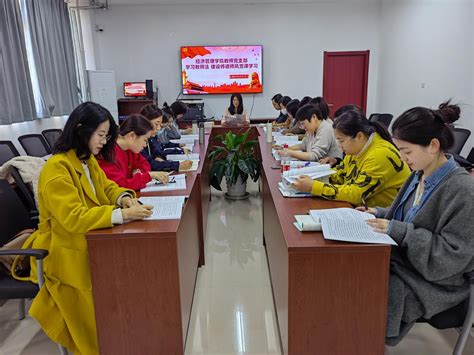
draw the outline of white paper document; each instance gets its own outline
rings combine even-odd
[[[186,185],[185,174],[174,175],[169,177],[169,181],[166,185],[156,180],[152,180],[147,184],[146,188],[139,190],[142,192],[168,191],[186,189]]]
[[[323,165],[311,166],[300,168],[291,169],[287,171],[283,172],[283,178],[286,184],[290,184],[294,183],[298,178],[300,176],[305,175],[309,176],[313,180],[317,179],[324,182],[329,182],[329,176],[335,173],[335,171],[329,167],[331,166],[325,164]]]
[[[280,151],[273,148],[272,149],[272,154],[275,160],[280,161],[281,159],[280,154],[278,152]],[[301,162],[301,160],[291,157],[290,156],[290,161],[297,161]],[[299,152],[301,152],[302,151],[297,151]],[[294,150],[296,151],[298,150]]]
[[[397,245],[395,241],[391,237],[386,234],[378,233],[374,232],[371,227],[366,224],[366,220],[375,218],[373,215],[350,208],[335,208],[337,209],[315,210],[310,210],[310,215],[316,220],[320,219],[322,226],[323,234],[325,239],[351,242],[364,243],[384,244]]]
[[[290,170],[283,172],[283,176],[286,177],[295,177],[303,175],[307,175],[311,176],[311,174],[322,172],[334,172],[331,168],[329,164],[320,164],[299,168],[291,168],[291,161],[290,163]]]
[[[312,196],[311,193],[303,192],[301,192],[295,189],[288,185],[281,183],[283,182],[278,182],[278,187],[282,195],[285,197],[293,198],[310,197]]]
[[[192,166],[191,168],[187,170],[183,170],[183,172],[193,171],[197,171],[197,170],[199,166],[199,162],[201,161],[197,160],[192,160]]]
[[[322,165],[318,162],[311,162],[299,160],[289,161],[290,165],[290,169],[293,169],[307,167],[317,166]]]
[[[197,153],[190,153],[188,154],[170,154],[166,156],[166,159],[169,160],[177,161],[194,160],[198,160],[200,159],[200,155]]]
[[[184,134],[186,135],[182,135],[181,138],[185,138],[189,139],[193,138],[191,139],[198,140],[199,138],[199,134]]]
[[[185,137],[187,136],[183,136],[179,139],[173,139],[169,141],[171,142],[181,144],[186,144],[186,145],[190,144],[194,145],[195,139],[191,137],[192,138]]]
[[[298,137],[297,136],[285,136],[283,137],[274,137],[275,143],[277,145],[283,146],[284,144],[288,144],[289,147],[300,144],[301,142],[298,141]],[[293,137],[297,138],[295,139],[293,139]]]
[[[160,196],[158,197],[140,197],[139,200],[144,204],[153,206],[153,215],[145,219],[148,220],[158,220],[181,219],[182,209],[186,196]]]

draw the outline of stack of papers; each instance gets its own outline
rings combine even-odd
[[[181,217],[183,204],[184,204],[186,196],[161,196],[159,197],[140,197],[139,201],[144,204],[153,206],[153,214],[149,217],[145,220],[157,220],[180,219]]]
[[[386,234],[374,232],[371,227],[366,224],[366,220],[375,218],[374,216],[368,213],[349,208],[335,208],[337,209],[315,210],[310,210],[310,215],[316,222],[320,220],[323,233],[325,239],[350,242],[382,244],[397,245],[395,241]]]
[[[168,191],[186,189],[186,185],[185,174],[174,175],[169,177],[169,181],[166,185],[156,180],[153,180],[148,183],[146,188],[139,190],[142,192]]]
[[[192,160],[192,167],[189,169],[184,171],[196,171],[198,168],[200,160],[200,157],[198,153],[190,153],[188,154],[173,154],[167,155],[167,160],[179,161],[180,162],[188,160]]]
[[[319,179],[334,174],[335,172],[330,166],[329,164],[317,164],[319,165],[314,165],[301,168],[294,168],[284,172],[282,174],[285,183],[291,184],[295,182],[300,176],[304,175],[308,175],[312,179]]]
[[[293,169],[306,167],[317,166],[322,165],[318,162],[312,162],[297,160],[293,160],[295,161],[290,161],[290,169]]]
[[[303,192],[301,192],[293,188],[288,184],[283,183],[279,181],[278,186],[279,190],[284,197],[296,198],[307,197],[312,197],[311,193]]]
[[[199,139],[197,138],[186,136],[182,135],[180,139],[173,139],[169,141],[171,142],[181,144],[191,145],[194,146],[195,141]]]
[[[285,144],[288,144],[289,147],[299,144],[298,136],[274,136],[275,144],[281,146]]]
[[[170,154],[166,156],[167,160],[179,161],[192,160],[198,160],[200,159],[200,155],[197,153],[191,153],[187,154]]]
[[[281,160],[280,153],[279,155],[278,150],[272,148],[272,154],[275,160],[279,161]],[[307,162],[303,161],[302,161],[292,157],[290,157],[290,161],[299,161],[305,163]],[[296,150],[293,151],[297,151],[301,152],[302,151]]]

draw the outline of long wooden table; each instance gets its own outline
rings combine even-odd
[[[390,251],[390,246],[347,243],[325,240],[320,232],[299,232],[293,225],[295,214],[307,214],[310,209],[322,209],[340,207],[347,207],[345,203],[330,201],[319,198],[284,198],[276,186],[281,179],[280,171],[270,168],[277,164],[271,153],[271,144],[266,143],[264,131],[259,127],[259,137],[263,168],[263,228],[274,299],[283,350],[285,354],[309,354],[354,355],[383,354],[385,331]]]
[[[300,233],[293,226],[294,214],[306,214],[309,209],[328,208],[345,205],[317,198],[289,199],[282,197],[276,185],[281,180],[280,171],[270,168],[276,164],[271,154],[271,145],[265,142],[265,136],[260,127],[252,126],[251,138],[259,140],[257,155],[262,158],[263,230],[282,347],[285,354],[383,354],[390,250],[390,246],[342,243],[323,240],[322,233]],[[183,354],[192,304],[198,266],[205,264],[204,245],[210,195],[208,171],[210,163],[207,155],[215,144],[212,137],[230,130],[237,132],[246,127],[216,127],[207,133],[204,145],[195,144],[202,159],[197,172],[187,173],[187,190],[153,194],[188,195],[181,220],[161,221],[142,221],[90,232],[87,237],[88,242],[100,354]]]
[[[183,354],[184,350],[194,292],[198,266],[203,262],[203,222],[202,203],[203,197],[210,194],[209,187],[201,189],[201,172],[186,173],[186,190],[148,193],[142,195],[184,195],[189,196],[183,208],[181,220],[147,221],[137,221],[107,229],[97,230],[88,233],[87,238],[100,354]],[[204,145],[196,144],[198,152],[204,157],[207,149],[208,136]]]

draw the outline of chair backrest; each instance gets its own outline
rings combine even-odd
[[[374,122],[378,122],[382,124],[388,129],[393,118],[393,115],[388,113],[374,113],[370,115],[369,120],[369,121]]]
[[[46,141],[41,134],[29,134],[18,137],[18,139],[28,156],[42,157],[51,154],[51,150]]]
[[[20,198],[29,212],[31,218],[38,215],[38,208],[37,208],[32,189],[26,184],[22,178],[20,173],[19,173],[18,169],[12,166],[10,170],[11,175],[14,180],[16,185],[15,189]]]
[[[15,157],[20,155],[18,151],[15,147],[11,141],[0,141],[0,166],[4,164],[7,161]]]
[[[471,148],[471,150],[466,159],[472,164],[474,164],[474,148]]]
[[[470,130],[462,128],[453,128],[454,136],[454,142],[453,146],[449,149],[448,148],[447,152],[450,153],[460,154],[460,153],[471,133]]]
[[[31,220],[28,212],[19,197],[15,192],[12,186],[4,179],[0,179],[0,247],[8,241],[20,231],[31,227]]]
[[[42,134],[46,140],[51,150],[53,149],[55,144],[57,140],[60,136],[62,132],[62,130],[60,129],[48,129],[42,131]]]

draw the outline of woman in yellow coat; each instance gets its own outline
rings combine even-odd
[[[370,207],[379,206],[387,207],[391,205],[397,193],[410,175],[409,167],[402,161],[398,150],[391,140],[390,134],[385,127],[376,122],[369,122],[361,112],[349,111],[336,118],[334,122],[335,136],[345,154],[344,158],[335,168],[335,173],[329,177],[329,184],[317,180],[313,181],[307,176],[302,176],[294,183],[294,187],[300,191],[310,192],[314,195],[332,200],[345,201],[357,206],[364,204]]]
[[[134,192],[121,188],[107,178],[99,166],[94,156],[99,154],[106,159],[112,159],[113,146],[117,135],[117,127],[109,111],[96,103],[87,102],[78,106],[71,114],[59,139],[54,148],[54,155],[46,162],[39,179],[39,222],[38,229],[27,241],[24,246],[49,250],[49,254],[44,261],[45,283],[33,301],[30,310],[30,315],[39,322],[44,332],[53,340],[75,354],[93,355],[99,353],[97,339],[87,245],[85,236],[88,231],[143,218],[151,214],[151,206],[140,206],[134,197]],[[31,280],[37,282],[36,267],[32,261]]]

